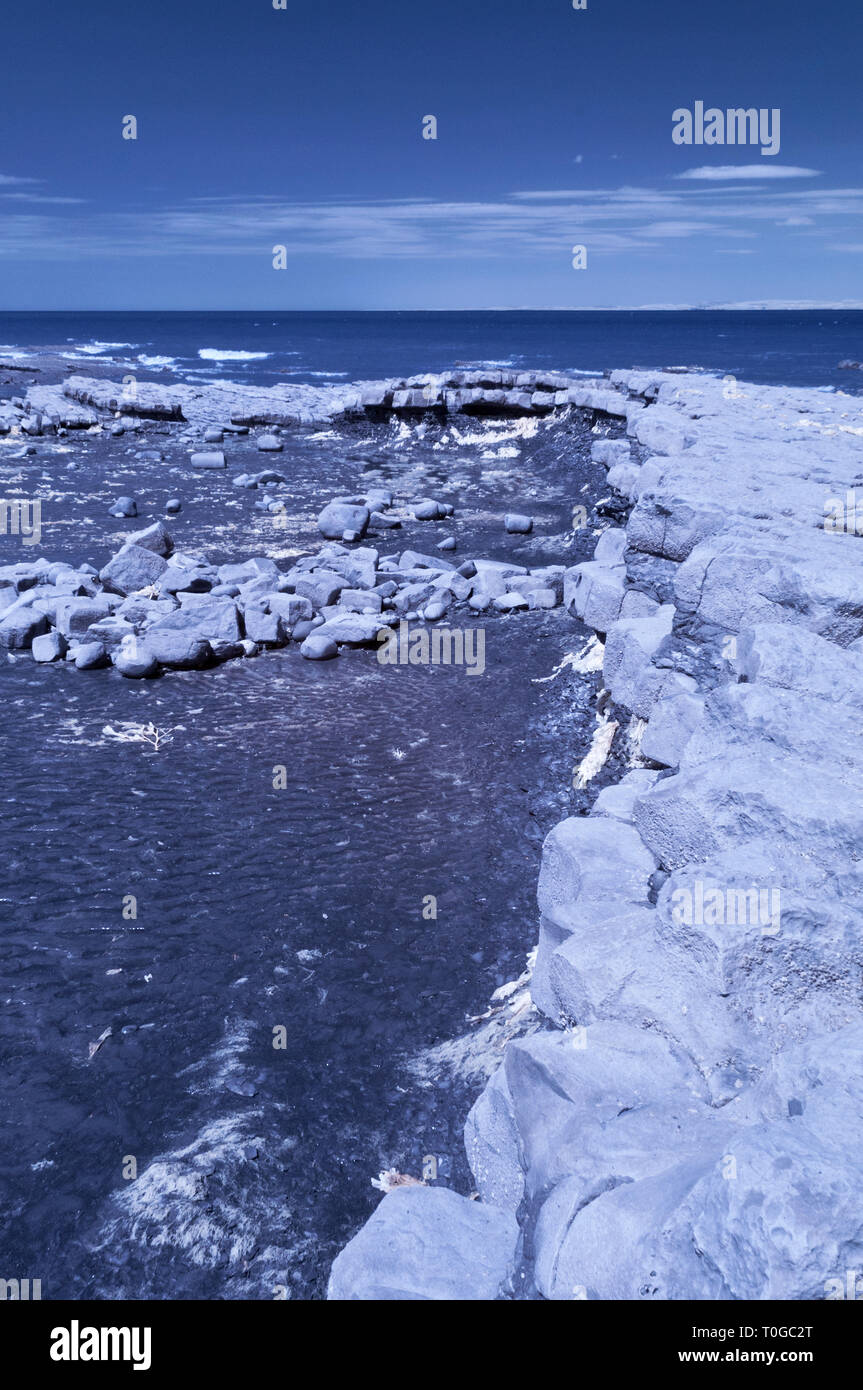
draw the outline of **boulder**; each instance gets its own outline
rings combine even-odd
[[[32,654],[35,661],[42,663],[50,663],[65,656],[68,644],[62,634],[55,630],[41,634],[32,639]]]
[[[157,630],[158,625],[146,632],[145,646],[160,665],[175,669],[200,669],[210,664],[213,658],[213,653],[209,642],[194,631],[175,630],[169,629]]]
[[[151,649],[143,642],[132,643],[128,641],[113,652],[112,658],[114,667],[125,677],[132,679],[143,679],[155,677],[159,672],[159,664]]]
[[[110,664],[104,645],[98,641],[90,641],[79,644],[74,650],[74,663],[77,669],[82,670],[96,669]]]
[[[342,575],[326,569],[313,571],[299,577],[294,583],[294,593],[310,601],[314,609],[319,609],[337,602],[342,589],[349,587]]]
[[[93,597],[80,597],[72,596],[61,598],[57,601],[55,613],[55,625],[65,638],[82,637],[91,625],[109,617],[118,605],[106,595],[97,595]]]
[[[357,646],[378,646],[378,635],[384,624],[380,614],[349,613],[329,619],[317,629],[316,636],[334,641],[340,645]]]
[[[364,1226],[333,1262],[327,1294],[329,1300],[410,1301],[422,1300],[459,1301],[495,1300],[508,1290],[513,1276],[520,1229],[511,1213],[465,1198],[450,1190],[418,1185],[397,1187],[386,1195]]]
[[[129,535],[126,542],[126,547],[133,544],[151,551],[160,556],[167,557],[173,552],[173,541],[164,523],[158,521],[147,527]]]
[[[364,535],[369,523],[370,513],[367,507],[334,501],[326,506],[320,513],[317,519],[318,528],[324,537],[334,540],[340,540],[346,530],[357,532],[360,536]]]
[[[338,656],[338,647],[335,641],[325,636],[321,636],[319,632],[312,632],[302,641],[300,652],[303,657],[310,660],[327,660]]]
[[[114,556],[100,572],[99,577],[104,586],[111,591],[125,596],[154,584],[164,573],[167,567],[166,560],[152,550],[135,544],[129,544]]]
[[[262,646],[275,646],[284,645],[289,635],[285,625],[277,612],[268,612],[248,606],[244,611],[243,619],[246,638]]]

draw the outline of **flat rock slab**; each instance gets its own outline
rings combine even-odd
[[[333,1263],[327,1294],[329,1300],[378,1300],[389,1301],[456,1300],[461,1301],[496,1300],[506,1288],[513,1274],[519,1234],[518,1225],[512,1213],[462,1197],[449,1189],[418,1186],[398,1187],[386,1195],[375,1212]]]

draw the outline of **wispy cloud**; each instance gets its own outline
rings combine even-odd
[[[0,174],[0,186],[9,185],[29,184],[41,182],[43,181],[32,178]]]
[[[674,175],[677,180],[724,181],[735,180],[763,180],[816,177],[820,175],[820,171],[798,166],[766,165],[753,164],[749,165],[733,166],[721,165],[696,167]]]
[[[6,259],[71,261],[92,258],[188,256],[271,256],[273,246],[285,245],[290,256],[326,256],[350,260],[484,260],[510,258],[568,262],[571,245],[584,242],[592,255],[670,254],[669,243],[689,239],[703,242],[706,250],[729,249],[728,241],[760,236],[759,250],[770,255],[794,242],[774,227],[799,227],[818,244],[857,245],[863,212],[863,189],[736,185],[707,179],[662,186],[516,191],[495,200],[438,200],[426,197],[364,200],[351,196],[304,202],[269,196],[211,196],[160,207],[133,202],[109,211],[78,200],[37,193],[0,190],[0,257]]]
[[[29,204],[68,205],[78,205],[84,203],[84,199],[72,197],[56,197],[29,193],[15,192],[13,193],[0,193],[0,198],[9,201],[25,202]]]

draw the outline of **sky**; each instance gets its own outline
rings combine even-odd
[[[590,0],[578,11],[570,0],[365,0],[215,0],[45,0],[9,9],[4,19],[3,81],[0,85],[0,309],[401,309],[556,308],[742,304],[863,304],[863,13],[858,0]],[[750,144],[675,144],[673,112],[703,107],[780,110],[780,149],[773,156]],[[573,269],[573,246],[586,247],[586,268]],[[437,139],[422,138],[426,116],[436,117]],[[122,138],[127,116],[137,119],[137,139]],[[274,268],[275,246],[285,246],[284,268]]]

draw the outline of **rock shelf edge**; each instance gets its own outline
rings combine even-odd
[[[566,818],[545,838],[538,887],[540,935],[531,991],[546,1027],[514,1042],[467,1118],[464,1141],[479,1200],[421,1185],[394,1189],[333,1263],[328,1297],[342,1299],[810,1300],[838,1297],[863,1260],[863,901],[860,715],[863,704],[863,540],[835,518],[863,477],[863,418],[859,398],[838,393],[731,383],[696,373],[617,371],[606,385],[629,437],[593,446],[614,490],[632,506],[626,527],[603,533],[593,559],[565,571],[564,602],[604,642],[603,685],[616,705],[644,721],[643,764],[600,793],[589,816]]]

